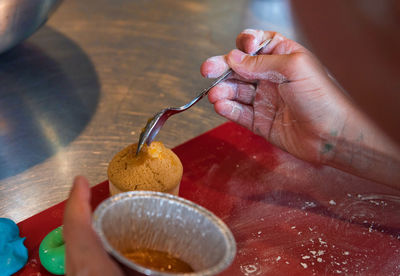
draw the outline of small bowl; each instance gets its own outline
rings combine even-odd
[[[236,245],[233,235],[225,223],[209,211],[202,207],[192,202],[179,197],[163,193],[148,191],[134,191],[115,195],[101,203],[94,212],[93,225],[101,240],[106,251],[120,263],[125,271],[133,275],[171,275],[171,273],[162,272],[141,266],[125,258],[123,254],[139,248],[144,248],[168,252],[189,264],[195,272],[180,274],[193,276],[204,275],[216,275],[228,267],[233,261],[236,251]]]
[[[1,24],[0,31],[0,53],[1,53],[13,47],[22,41],[27,38],[43,25],[61,2],[61,0],[2,0],[0,7],[0,20]]]

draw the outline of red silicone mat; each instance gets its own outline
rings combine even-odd
[[[209,209],[225,221],[232,231],[237,242],[237,254],[233,264],[221,275],[400,275],[400,192],[328,167],[312,165],[294,158],[273,146],[260,137],[233,123],[226,123],[179,146],[174,149],[184,166],[180,195]],[[25,243],[29,250],[29,262],[17,275],[50,275],[41,267],[38,256],[38,247],[43,237],[50,231],[62,223],[64,203],[60,203],[20,223],[21,235],[27,238]],[[106,181],[92,188],[92,201],[93,208],[109,195]]]

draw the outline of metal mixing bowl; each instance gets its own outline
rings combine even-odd
[[[62,0],[0,0],[0,54],[13,47],[31,35],[45,23],[52,13],[58,6]]]

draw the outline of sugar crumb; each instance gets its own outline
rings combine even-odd
[[[303,265],[304,270],[305,269],[309,266],[305,263],[301,263],[300,263],[302,267]]]

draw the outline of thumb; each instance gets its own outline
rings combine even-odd
[[[68,224],[67,225],[66,229],[64,229],[67,233],[79,230],[68,226],[77,224],[91,225],[91,219],[90,192],[89,183],[85,177],[81,176],[77,176],[74,180],[70,195],[66,205],[64,216],[64,224]]]
[[[307,70],[308,69],[303,69],[307,62],[307,53],[298,52],[290,54],[278,55],[254,55],[256,56],[249,55],[239,50],[233,50],[227,55],[226,60],[229,65],[236,73],[245,78],[251,80],[267,80],[271,82],[280,84],[289,82],[304,78]]]
[[[67,275],[79,275],[84,271],[90,275],[122,275],[116,264],[112,261],[103,248],[101,242],[92,227],[91,222],[90,190],[88,181],[83,177],[79,176],[75,178],[71,192],[65,209],[63,235],[64,235],[66,250],[66,271]]]

